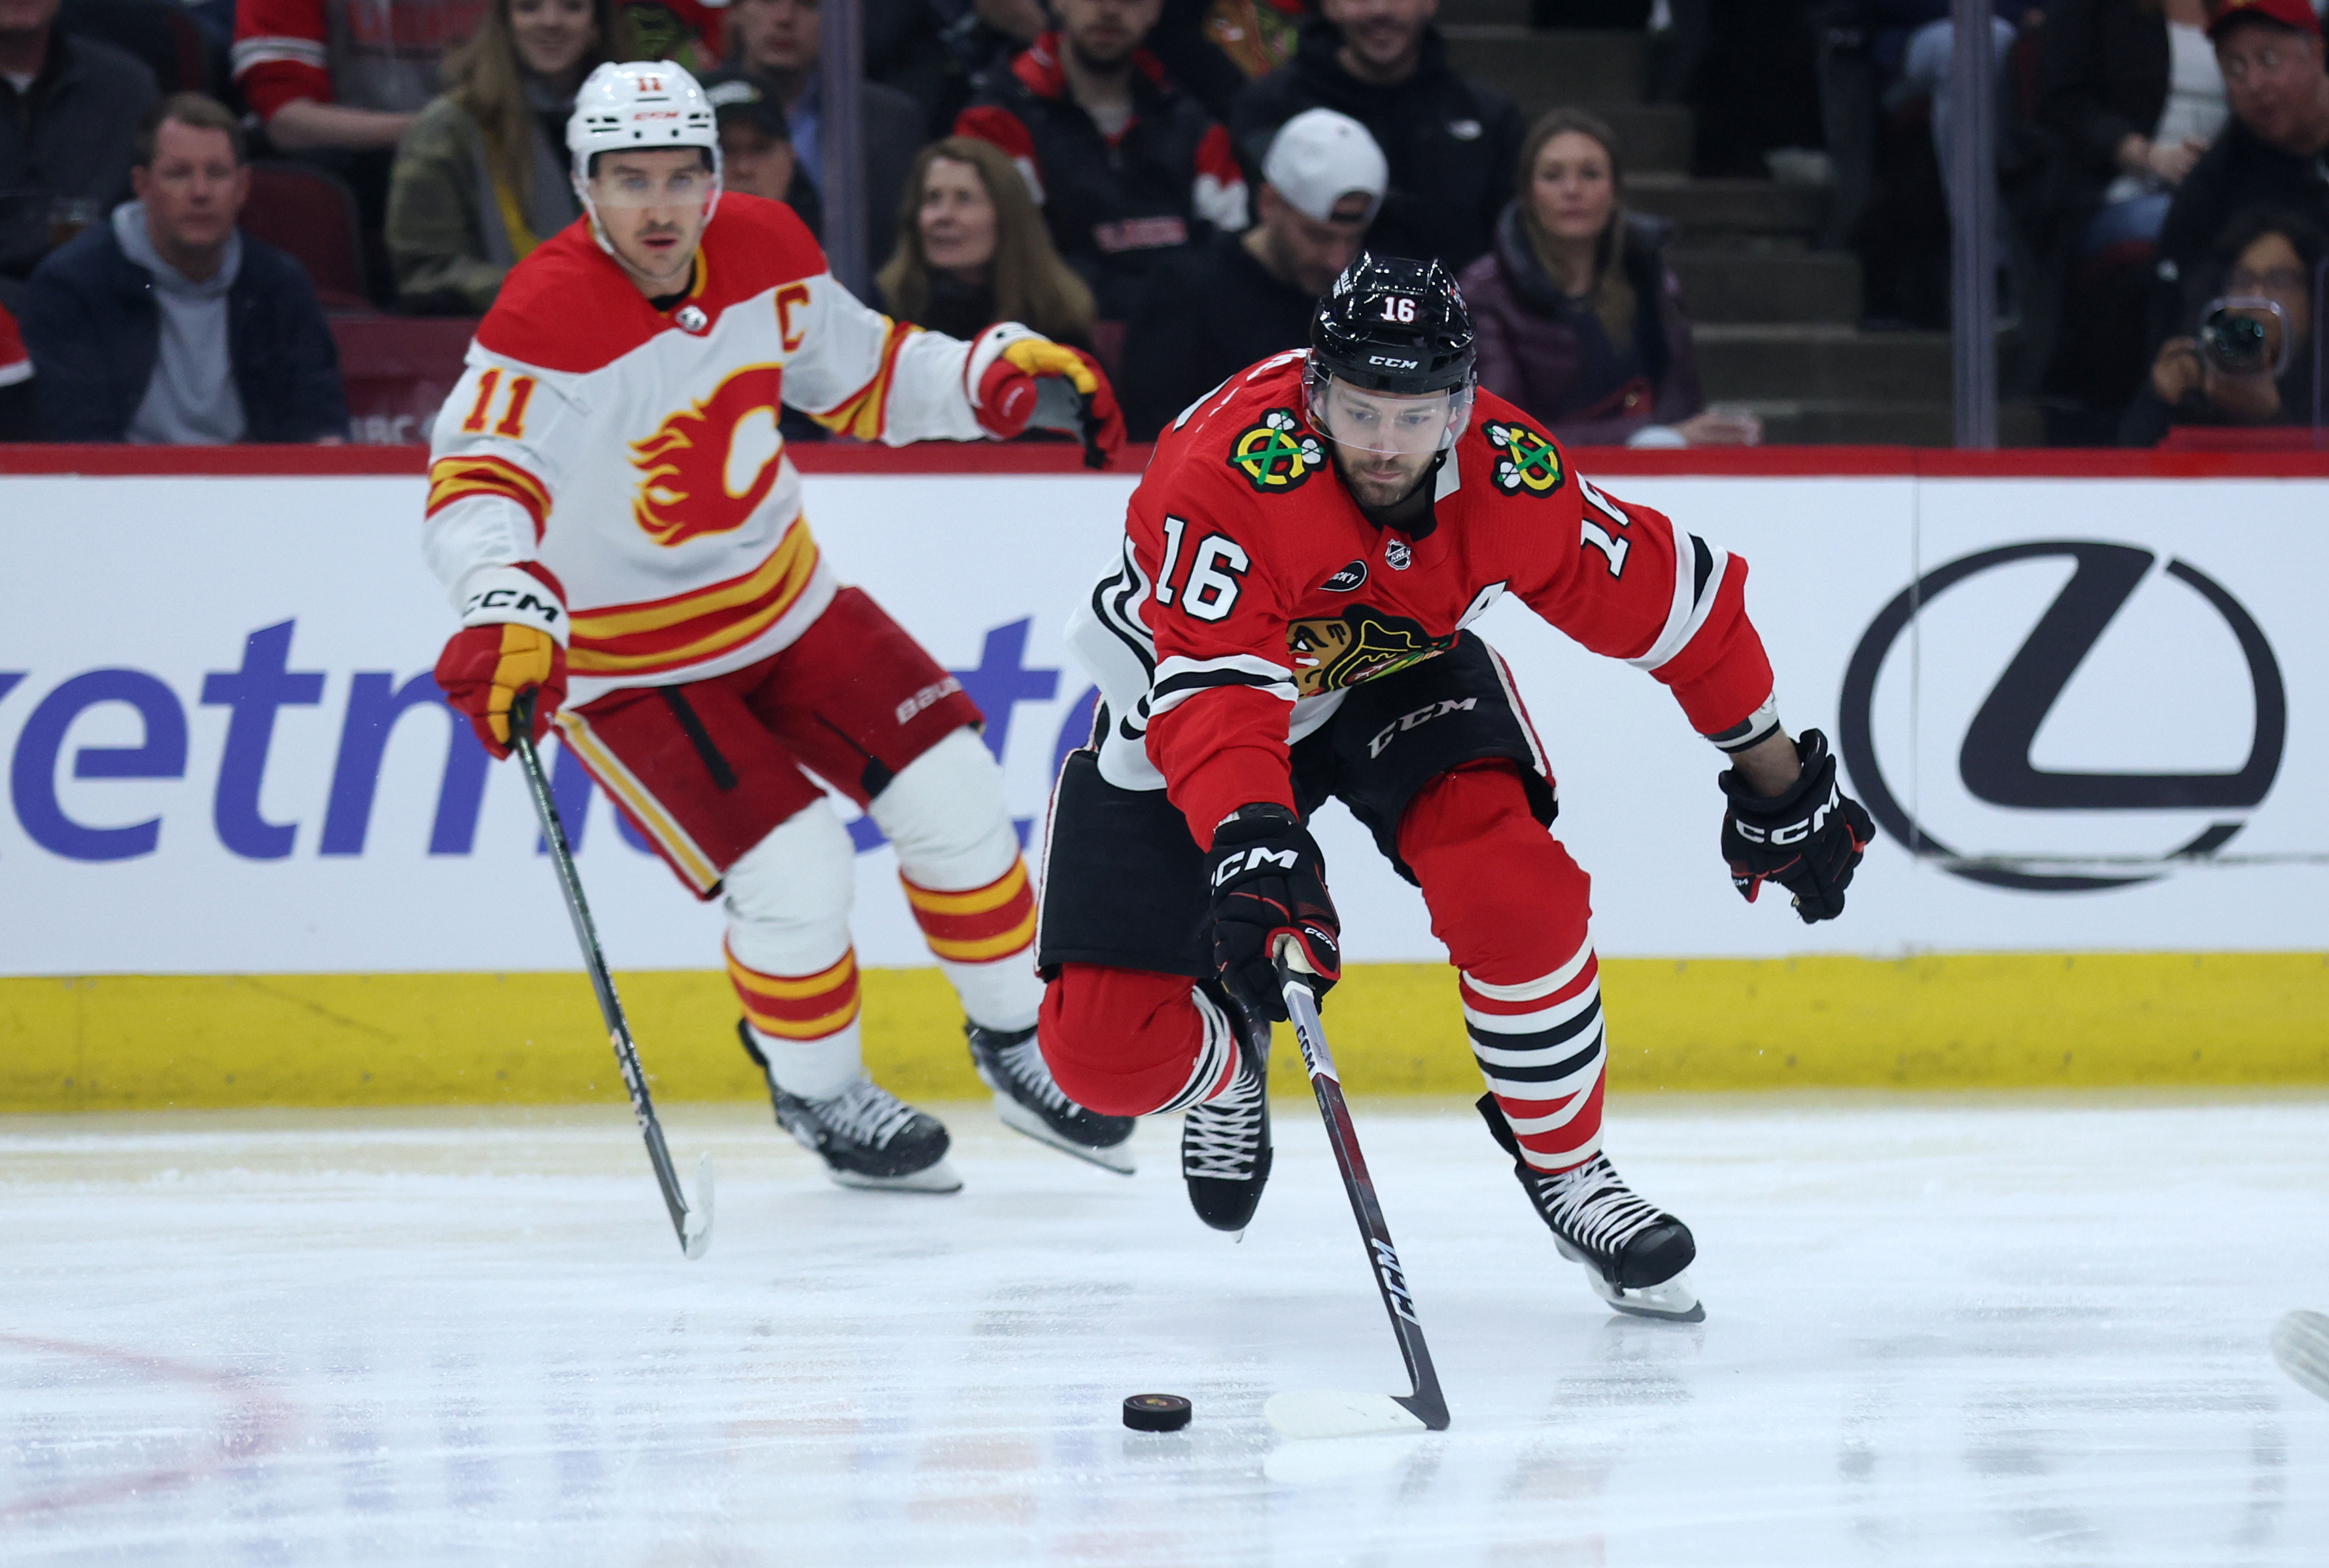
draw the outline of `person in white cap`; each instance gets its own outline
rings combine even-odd
[[[854,847],[817,780],[852,799],[894,845],[911,911],[966,1010],[971,1054],[1007,1123],[1083,1158],[1124,1169],[1127,1120],[1093,1117],[1059,1094],[1032,1044],[1042,989],[1030,964],[1035,906],[995,763],[974,729],[982,717],[957,681],[822,556],[802,517],[802,486],[777,423],[786,404],[839,433],[883,443],[1016,436],[1032,422],[1082,427],[1090,455],[1103,459],[1123,440],[1106,379],[1088,355],[1005,323],[966,343],[890,321],[840,287],[803,222],[783,203],[722,190],[716,110],[690,74],[668,61],[601,65],[583,85],[567,134],[583,218],[539,247],[506,277],[434,428],[423,549],[461,617],[435,675],[494,756],[507,755],[516,698],[527,694],[537,741],[554,719],[564,746],[695,895],[725,897],[725,963],[739,1000],[742,1047],[765,1071],[778,1120],[846,1186],[953,1191],[946,1129],[871,1082],[860,1059],[858,979],[850,933]]]
[[[1127,428],[1135,439],[1150,440],[1185,407],[1231,374],[1271,353],[1306,345],[1315,303],[1358,255],[1388,186],[1385,155],[1363,124],[1334,110],[1313,108],[1287,120],[1269,144],[1257,201],[1258,222],[1240,235],[1222,235],[1186,254],[1153,285],[1128,326],[1122,376]]]

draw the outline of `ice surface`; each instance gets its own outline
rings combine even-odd
[[[623,1111],[14,1118],[0,1131],[0,1563],[1113,1564],[1388,1563],[1831,1568],[2042,1564],[2316,1565],[2329,1559],[2329,1406],[2280,1376],[2267,1337],[2287,1310],[2329,1307],[2322,1099],[2196,1103],[1749,1099],[1619,1103],[1610,1146],[1622,1170],[1696,1226],[1708,1321],[1693,1328],[1614,1318],[1553,1250],[1467,1107],[1361,1103],[1358,1122],[1454,1412],[1447,1434],[1297,1443],[1265,1425],[1264,1401],[1287,1388],[1405,1388],[1315,1117],[1284,1104],[1273,1187],[1241,1244],[1202,1228],[1184,1208],[1168,1122],[1143,1126],[1135,1179],[1080,1165],[1001,1129],[984,1107],[948,1107],[966,1190],[950,1197],[841,1191],[747,1107],[665,1107],[682,1168],[708,1147],[721,1162],[720,1240],[706,1259],[683,1261]],[[1126,1432],[1121,1398],[1154,1389],[1191,1396],[1194,1425],[1169,1437]]]

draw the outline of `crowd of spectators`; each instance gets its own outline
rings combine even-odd
[[[1148,437],[1227,373],[1304,340],[1314,301],[1361,248],[1433,258],[1459,278],[1479,328],[1481,380],[1572,442],[1754,443],[1754,418],[1707,408],[1667,221],[1627,209],[1624,147],[1604,117],[1570,107],[1527,121],[1508,98],[1453,69],[1433,0],[863,0],[862,137],[872,295],[900,318],[958,334],[1008,318],[1093,350],[1117,371],[1132,434]],[[360,289],[377,312],[474,318],[534,246],[579,217],[562,131],[580,82],[602,60],[669,57],[696,70],[717,110],[728,187],[787,203],[821,232],[825,195],[821,9],[810,0],[0,0],[0,437],[157,442],[338,439],[348,428],[328,319],[301,264],[238,224],[260,172],[296,164],[353,212]],[[2177,426],[2316,422],[2314,368],[2329,197],[2329,80],[2314,0],[1996,0],[2003,290],[2025,382],[2063,440],[2155,442]],[[1950,120],[1948,0],[1664,0],[1650,89],[1700,109],[1702,174],[1806,155],[1772,143],[1810,140],[1830,197],[1825,242],[1861,253],[1867,326],[1946,324]],[[116,25],[140,6],[191,26],[213,74],[193,83]],[[1540,21],[1624,24],[1638,5],[1538,0]],[[1768,103],[1723,85],[1749,29]]]

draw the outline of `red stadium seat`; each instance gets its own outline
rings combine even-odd
[[[341,370],[355,441],[375,445],[426,442],[436,412],[462,374],[466,350],[477,324],[474,318],[403,317],[376,315],[342,315],[329,320],[341,358]]]
[[[240,219],[240,227],[254,237],[295,256],[308,271],[320,302],[326,310],[369,310],[356,202],[346,184],[328,173],[298,163],[262,161],[251,164],[251,190]]]

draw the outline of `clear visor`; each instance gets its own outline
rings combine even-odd
[[[1403,394],[1361,390],[1328,374],[1306,380],[1306,393],[1311,426],[1340,446],[1359,452],[1394,456],[1427,455],[1449,448],[1466,427],[1474,398],[1471,386],[1422,394]]]
[[[602,161],[600,171],[587,181],[589,196],[600,210],[682,209],[711,203],[720,190],[719,175],[700,166],[684,167],[659,173],[615,164],[611,158]]]

